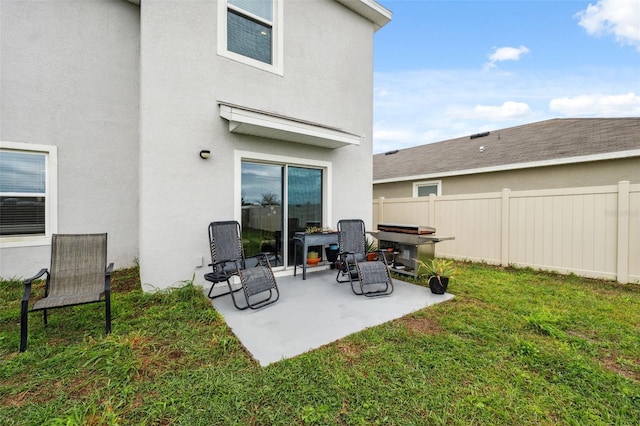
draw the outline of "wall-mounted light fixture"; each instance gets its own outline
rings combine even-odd
[[[207,159],[209,158],[211,154],[210,150],[201,150],[199,154],[199,156],[203,159]]]

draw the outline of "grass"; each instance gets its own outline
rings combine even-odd
[[[353,335],[303,355],[262,368],[254,362],[200,290],[189,284],[180,289],[152,294],[141,293],[136,269],[116,271],[113,281],[113,333],[104,336],[103,305],[89,305],[51,312],[46,332],[39,314],[30,314],[29,350],[19,355],[19,306],[23,285],[17,281],[0,281],[0,425],[86,425],[173,424],[196,425],[226,424],[251,425],[464,425],[475,424],[498,425],[635,425],[640,424],[640,287],[525,270],[506,269],[459,263],[457,276],[448,287],[457,298]]]

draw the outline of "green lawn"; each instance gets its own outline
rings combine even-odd
[[[169,292],[146,294],[140,292],[136,269],[116,272],[113,282],[113,334],[104,338],[103,304],[51,311],[49,326],[45,333],[40,314],[30,314],[29,350],[19,355],[19,312],[22,284],[16,281],[0,282],[0,425],[121,425],[154,424],[212,425],[225,424],[254,425],[436,425],[440,424],[541,425],[640,425],[640,284],[625,285],[575,277],[460,263],[458,274],[448,288],[457,298],[386,324],[371,328],[301,356],[260,368],[251,358],[199,289],[191,286]]]

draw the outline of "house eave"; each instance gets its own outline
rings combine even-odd
[[[229,121],[229,129],[230,133],[236,133],[311,145],[332,149],[359,144],[362,137],[342,130],[295,118],[228,103],[219,102],[220,116]]]
[[[369,20],[373,23],[376,31],[384,26],[391,21],[392,16],[392,12],[373,0],[335,0],[338,2]]]
[[[390,22],[392,16],[392,12],[373,0],[335,0],[338,2],[372,22],[376,31],[378,30]],[[140,6],[142,0],[124,0],[130,3]]]
[[[573,164],[598,161],[640,157],[640,149],[636,150],[631,150],[598,154],[571,157],[532,162],[510,164],[480,168],[452,171],[441,172],[417,175],[373,180],[373,184],[379,184],[419,180],[430,179],[486,173],[524,169],[541,167]]]

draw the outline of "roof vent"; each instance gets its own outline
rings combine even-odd
[[[390,155],[395,154],[400,151],[396,150],[393,150],[391,151],[385,152],[385,155]]]
[[[486,132],[485,132],[474,134],[470,136],[470,139],[474,139],[488,136],[491,133],[488,131]]]

